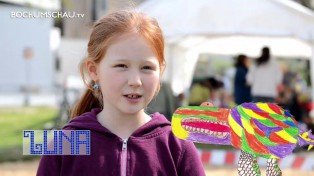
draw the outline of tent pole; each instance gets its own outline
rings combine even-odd
[[[314,105],[314,34],[313,32],[310,34],[311,38],[310,36],[311,42],[310,40],[311,50],[310,66],[310,70],[311,84],[311,97],[312,105]],[[312,109],[310,113],[310,116],[314,115],[314,109]],[[314,118],[313,116],[312,118]]]
[[[167,76],[171,85],[172,85],[173,81],[173,68],[174,50],[175,46],[174,45],[176,44],[170,44],[169,47],[169,59],[167,64],[168,74]]]

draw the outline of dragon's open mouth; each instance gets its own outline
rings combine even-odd
[[[181,122],[181,126],[187,131],[196,133],[207,134],[207,135],[216,137],[221,138],[225,138],[228,136],[229,132],[229,127],[226,122],[220,121],[212,121],[207,119],[203,119],[194,117],[191,117],[187,118],[183,118]]]

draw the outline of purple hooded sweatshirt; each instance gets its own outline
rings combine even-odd
[[[37,173],[38,176],[73,176],[90,176],[88,175],[97,176],[151,176],[201,176],[205,175],[204,170],[196,149],[193,143],[176,138],[172,132],[170,123],[164,116],[158,113],[151,115],[152,119],[148,122],[136,130],[128,139],[124,146],[122,139],[105,128],[98,122],[96,116],[100,111],[100,109],[92,109],[91,112],[84,113],[80,116],[73,119],[63,128],[66,130],[91,130],[90,139],[91,155],[46,155],[42,156]]]

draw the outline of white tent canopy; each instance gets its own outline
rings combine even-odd
[[[308,58],[313,57],[314,23],[314,13],[308,9],[290,0],[170,0],[148,0],[138,7],[138,10],[143,12],[157,19],[164,33],[166,41],[166,60],[168,70],[165,71],[164,79],[170,82],[175,93],[179,93],[187,90],[192,80],[194,69],[200,53],[224,54],[235,55],[239,53],[243,53],[252,56],[257,56],[263,46],[270,46],[273,55],[277,56],[292,57],[301,57]],[[312,70],[311,75],[314,75]]]
[[[173,0],[169,1],[165,0],[148,0],[139,6],[139,10],[144,12],[157,19],[162,28],[166,38],[182,37],[194,35],[213,36],[240,35],[271,36],[296,37],[310,42],[310,34],[313,30],[313,20],[314,16],[312,11],[296,3],[289,0],[202,0],[195,1],[191,0]]]

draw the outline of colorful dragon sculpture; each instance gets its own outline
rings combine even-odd
[[[297,146],[297,142],[301,146],[309,144],[309,150],[314,146],[314,136],[311,131],[305,132],[299,129],[297,123],[291,114],[286,110],[275,104],[267,103],[245,103],[230,109],[219,108],[213,107],[211,103],[206,102],[199,106],[188,106],[178,108],[174,113],[172,119],[172,128],[175,135],[179,138],[199,143],[212,144],[231,145],[241,150],[241,154],[238,163],[238,172],[240,176],[260,176],[261,174],[256,158],[259,156],[268,159],[266,171],[267,176],[280,176],[282,173],[277,163],[277,159],[282,158],[292,153],[293,149]]]

